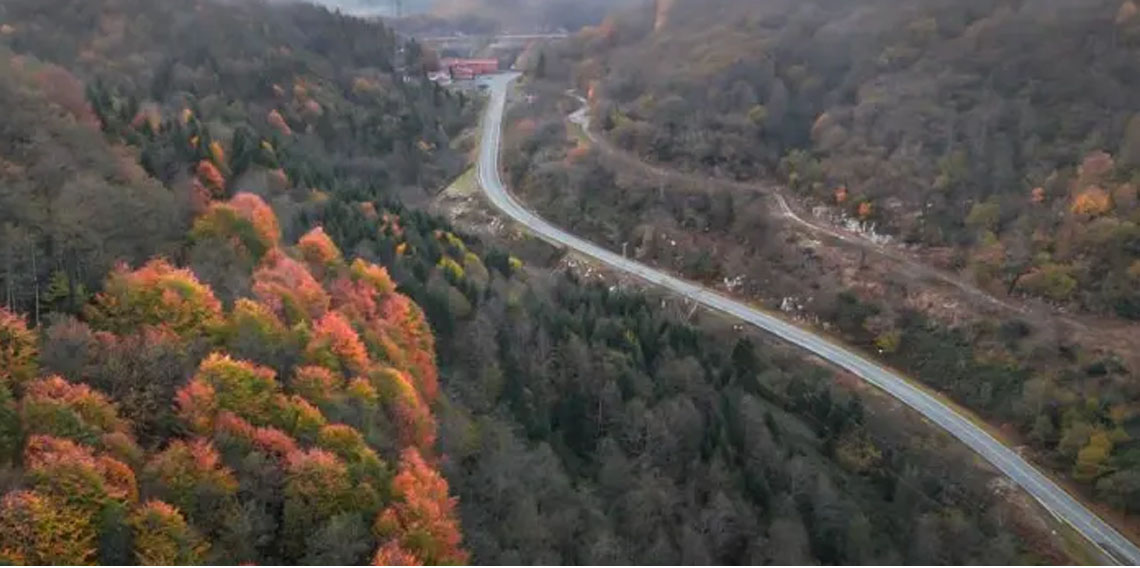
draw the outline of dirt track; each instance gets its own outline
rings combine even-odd
[[[1087,344],[1114,351],[1128,362],[1131,369],[1140,368],[1140,342],[1140,326],[1114,318],[1088,314],[1074,315],[1038,300],[1009,296],[999,297],[978,287],[960,275],[934,267],[920,259],[914,252],[872,241],[864,235],[828,223],[807,218],[796,210],[804,208],[787,197],[788,188],[772,183],[749,183],[670,169],[646,162],[633,153],[619,148],[603,136],[592,130],[585,99],[571,93],[584,106],[567,117],[568,121],[580,127],[592,146],[613,163],[655,178],[743,193],[763,195],[772,201],[774,216],[794,227],[847,250],[857,249],[889,262],[889,272],[906,277],[909,281],[927,286],[932,284],[964,301],[957,304],[990,317],[1018,317],[1038,328],[1055,329],[1069,335],[1074,342]]]

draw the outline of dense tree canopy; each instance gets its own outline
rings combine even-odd
[[[1089,497],[1131,515],[1140,510],[1134,488],[1140,367],[1131,305],[1138,288],[1136,197],[1128,94],[1136,89],[1122,61],[1135,56],[1133,2],[941,2],[785,2],[677,1],[621,13],[559,45],[545,47],[544,79],[539,77],[532,57],[524,83],[530,102],[513,106],[505,129],[508,182],[533,207],[558,223],[609,247],[812,323],[930,386],[1022,440],[1029,455]],[[583,136],[565,118],[580,103],[564,95],[570,85],[585,93],[600,143]],[[809,222],[869,237],[838,240],[786,218],[773,187]],[[895,234],[896,242],[876,247],[884,231]]]
[[[314,318],[286,329],[269,307],[243,297],[228,314],[191,272],[157,260],[137,269],[117,267],[84,315],[104,335],[124,336],[154,327],[171,330],[175,341],[186,344],[209,340],[212,351],[173,396],[180,432],[140,448],[132,439],[132,428],[104,394],[56,375],[24,383],[9,375],[0,387],[18,395],[18,424],[13,434],[25,440],[23,464],[31,491],[14,491],[5,498],[0,520],[28,525],[0,534],[0,549],[11,562],[87,563],[99,559],[169,563],[273,561],[295,563],[327,552],[331,539],[355,525],[345,519],[374,520],[381,529],[360,532],[358,556],[342,560],[357,563],[373,549],[377,555],[390,554],[393,541],[407,560],[419,563],[460,563],[466,559],[447,483],[422,455],[434,456],[435,418],[412,382],[402,379],[400,390],[379,398],[373,412],[353,415],[345,376],[405,376],[412,368],[400,369],[372,358],[390,354],[366,349],[355,329],[375,327],[373,317],[396,329],[408,319],[385,320],[382,313],[344,315],[326,301]],[[224,354],[228,341],[245,341],[242,335],[216,332],[253,317],[272,329],[276,339],[298,351],[296,375],[314,377],[322,391],[315,404],[278,382],[274,370]],[[24,347],[25,325],[6,311],[2,314],[9,331],[7,358],[34,371],[35,341]],[[259,202],[238,211],[243,218],[274,227],[277,221],[260,198],[249,196]],[[361,290],[367,301],[381,303],[400,294],[390,286]],[[218,235],[235,247],[245,246],[229,239],[243,232],[238,224]],[[328,267],[327,283],[349,267],[341,263]],[[381,268],[358,260],[358,272],[380,274]],[[279,263],[286,253],[273,247],[264,262]],[[322,244],[326,253],[339,259],[340,253],[327,237]],[[371,448],[362,431],[386,444]],[[345,419],[339,424],[330,422],[325,411]],[[375,388],[380,392],[391,390],[382,380]],[[69,328],[88,324],[64,322]],[[433,351],[425,359],[434,366]]]
[[[0,463],[18,474],[0,476],[0,559],[16,563],[414,564],[419,563],[935,563],[1064,561],[1064,552],[1033,522],[1009,522],[1031,514],[989,490],[990,474],[961,466],[969,454],[924,429],[867,412],[857,392],[837,385],[834,374],[733,331],[696,325],[674,312],[668,299],[597,284],[528,264],[412,206],[460,163],[449,138],[470,123],[475,104],[425,81],[422,53],[380,26],[306,5],[162,0],[11,0],[0,5],[0,71],[0,96],[10,110],[0,122],[0,216],[5,232],[0,319]],[[1090,452],[1076,443],[1086,470],[1096,471],[1102,435]]]
[[[896,2],[873,0],[850,2],[802,1],[681,0],[655,3],[666,13],[635,9],[584,32],[567,48],[573,68],[560,59],[546,71],[566,74],[591,93],[594,120],[614,141],[652,161],[738,180],[780,176],[796,195],[916,244],[960,249],[961,263],[982,285],[1132,319],[1140,318],[1136,281],[1128,272],[1140,258],[1135,175],[1140,144],[1140,122],[1130,101],[1137,85],[1129,67],[1140,49],[1140,19],[1131,0],[1069,0],[1052,2],[924,0],[900,8]]]
[[[300,3],[266,9],[262,4],[205,2],[181,5],[144,1],[17,0],[0,6],[5,33],[0,36],[0,100],[10,112],[0,128],[0,240],[2,305],[39,317],[36,308],[76,310],[119,259],[135,266],[156,255],[176,256],[187,229],[196,218],[194,259],[223,255],[230,266],[258,259],[277,230],[258,223],[239,231],[240,251],[216,252],[212,241],[247,203],[241,192],[263,195],[334,189],[334,180],[362,179],[391,186],[396,193],[415,198],[455,169],[459,162],[447,142],[469,119],[475,108],[426,80],[421,66],[388,28]],[[210,280],[220,298],[229,301],[247,291],[233,288],[239,283]]]

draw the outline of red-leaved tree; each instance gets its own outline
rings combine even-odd
[[[121,334],[137,330],[144,325],[165,325],[182,337],[200,337],[223,322],[221,304],[207,285],[201,283],[191,271],[174,267],[164,259],[154,259],[133,272],[124,263],[117,266],[107,278],[104,289],[84,312],[93,327]]]
[[[318,318],[328,310],[330,300],[329,296],[304,265],[289,257],[279,250],[272,250],[266,256],[253,278],[253,291],[259,300],[289,323],[312,320]]]
[[[214,238],[229,242],[238,250],[255,260],[261,259],[267,252],[278,245],[280,237],[280,230],[276,216],[270,207],[258,196],[247,193],[239,193],[227,202],[215,202],[210,205],[207,211],[197,218],[191,231],[191,236],[196,239]]]
[[[403,451],[398,473],[393,482],[394,502],[379,515],[374,525],[374,531],[382,545],[377,557],[388,546],[385,556],[396,554],[393,559],[411,560],[398,552],[404,551],[417,561],[426,565],[467,564],[468,556],[461,546],[461,534],[455,514],[456,500],[448,495],[448,485],[441,475],[424,461],[419,452],[412,447]],[[392,542],[397,543],[399,548],[390,548]]]
[[[362,373],[368,369],[370,362],[367,351],[359,336],[345,317],[337,312],[328,312],[314,326],[311,339],[305,350],[306,362],[325,367],[333,371],[357,374]]]

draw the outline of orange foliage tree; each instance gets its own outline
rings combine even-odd
[[[225,151],[220,142],[216,141],[212,141],[208,146],[211,158],[216,166],[219,168],[225,168],[227,164]]]
[[[1083,158],[1078,170],[1078,177],[1083,181],[1087,183],[1093,183],[1102,180],[1114,170],[1116,166],[1115,161],[1111,155],[1101,150],[1097,150],[1090,153]]]
[[[209,545],[195,530],[189,526],[178,509],[162,501],[151,500],[132,513],[127,521],[133,532],[133,545],[137,561],[143,565],[161,566],[166,565],[203,565]]]
[[[233,455],[226,453],[230,450],[235,450],[240,454],[246,454],[254,448],[254,438],[258,429],[230,411],[220,411],[213,422],[213,439],[217,448],[225,455]]]
[[[28,328],[24,319],[0,307],[0,387],[7,386],[21,386],[36,375],[38,358],[37,341],[35,334]]]
[[[260,237],[269,249],[279,243],[281,233],[276,215],[271,207],[260,197],[254,194],[246,192],[241,192],[234,195],[229,201],[229,205],[239,212],[242,216],[250,221]]]
[[[254,431],[253,438],[253,442],[256,448],[280,459],[284,459],[298,451],[299,447],[296,441],[286,433],[276,428],[258,428]]]
[[[355,429],[345,424],[330,424],[322,427],[317,438],[317,446],[334,453],[348,465],[354,481],[366,483],[374,490],[380,488],[381,484],[385,483],[389,475],[387,467],[375,451],[366,444],[363,436]]]
[[[435,442],[436,424],[430,410],[405,373],[389,367],[377,369],[369,373],[369,378],[396,426],[401,444],[405,446],[414,446],[425,452],[430,452]]]
[[[1094,217],[1106,214],[1112,209],[1112,202],[1111,197],[1106,191],[1099,187],[1095,186],[1091,186],[1074,196],[1071,207],[1071,211],[1075,214],[1088,217]]]
[[[218,521],[224,508],[237,492],[238,484],[231,471],[222,464],[220,456],[210,442],[200,439],[191,441],[176,440],[149,461],[143,472],[143,479],[151,494],[177,507],[201,526],[210,526],[211,521]]]
[[[15,491],[5,495],[0,503],[0,561],[13,565],[75,565],[90,564],[94,559],[96,548],[96,534],[91,515],[81,509],[66,504],[34,491]]]
[[[318,445],[322,448],[332,452],[341,458],[347,460],[363,451],[366,447],[363,437],[355,428],[342,424],[331,424],[321,427],[318,437]]]
[[[344,388],[344,377],[321,366],[305,366],[297,369],[289,385],[293,391],[308,400],[319,405],[329,401]]]
[[[281,167],[268,172],[269,181],[273,182],[272,188],[278,191],[282,191],[290,187],[290,181],[286,172]]]
[[[174,394],[175,414],[198,438],[168,441],[166,448],[147,459],[109,398],[85,385],[73,384],[57,376],[35,380],[36,338],[19,317],[0,310],[0,387],[16,384],[22,396],[18,403],[0,397],[29,436],[23,458],[30,490],[8,494],[0,507],[0,561],[80,563],[95,561],[102,520],[116,507],[118,522],[131,531],[136,561],[149,564],[204,563],[209,544],[193,527],[216,528],[238,513],[238,478],[222,460],[241,460],[252,452],[283,476],[282,538],[285,558],[300,558],[310,537],[336,515],[351,513],[373,518],[379,543],[374,561],[399,564],[466,562],[447,482],[422,458],[434,449],[437,425],[429,407],[438,394],[433,337],[421,309],[397,290],[386,269],[359,259],[348,266],[332,240],[318,227],[300,239],[295,249],[304,261],[288,257],[280,246],[280,229],[271,209],[259,197],[240,193],[227,202],[212,204],[191,230],[195,238],[219,237],[241,246],[261,262],[252,277],[255,299],[239,298],[228,318],[210,289],[189,272],[158,258],[133,271],[121,264],[108,276],[105,288],[85,311],[96,332],[83,328],[92,350],[126,348],[133,337],[173,342],[188,351],[187,337],[208,337],[218,346],[239,346],[236,340],[280,345],[290,357],[302,357],[307,365],[292,370],[287,392],[282,389],[273,370],[217,352],[202,359],[194,376]],[[396,477],[363,435],[366,425],[330,424],[315,402],[330,410],[346,402],[369,414],[386,413],[396,428],[396,443],[405,448]],[[145,495],[156,498],[141,505],[134,471],[129,464],[138,466]],[[313,273],[330,282],[331,296]]]
[[[280,231],[277,219],[271,208],[258,196],[247,193],[238,193],[228,202],[216,202],[211,204],[206,212],[196,220],[191,231],[191,236],[195,239],[216,238],[232,242],[239,249],[247,252],[253,259],[259,259],[278,244],[280,237]]]
[[[154,259],[136,271],[130,271],[126,265],[121,264],[112,271],[105,283],[104,290],[85,311],[88,320],[94,327],[120,333],[132,332],[144,325],[165,325],[181,336],[202,336],[222,322],[221,304],[208,286],[201,283],[191,271],[174,267],[163,259]]]
[[[360,202],[358,205],[360,211],[368,220],[373,221],[377,220],[379,218],[379,214],[375,206],[372,202]]]
[[[352,265],[351,273],[355,280],[366,284],[371,287],[373,293],[382,297],[394,293],[396,289],[396,287],[387,270],[383,267],[358,259]]]
[[[323,115],[324,109],[316,100],[308,100],[303,104],[303,109],[307,118],[313,119],[318,118]]]
[[[438,372],[435,365],[435,354],[434,337],[421,308],[403,294],[390,294],[381,304],[381,312],[393,338],[408,355],[412,373],[416,377],[419,391],[427,402],[433,403],[438,395]]]
[[[259,300],[288,322],[307,321],[318,318],[328,310],[330,300],[329,296],[304,265],[289,257],[278,250],[272,250],[265,258],[262,265],[254,274],[253,292]]]
[[[321,523],[335,515],[351,509],[354,500],[353,489],[347,466],[332,453],[317,448],[296,452],[288,458],[285,485],[285,498],[282,525],[287,548],[297,549],[302,546],[306,536],[316,529]]]
[[[305,357],[308,362],[339,372],[363,373],[370,364],[367,351],[359,336],[345,317],[337,312],[328,312],[314,326],[311,339],[305,350]]]
[[[382,544],[381,548],[395,541],[401,550],[411,554],[420,563],[431,565],[454,564],[466,564],[469,556],[461,547],[461,536],[458,522],[455,517],[456,500],[448,496],[448,485],[441,475],[426,463],[418,451],[410,447],[402,453],[399,471],[393,482],[394,502],[379,515],[374,525],[374,532]]]
[[[228,411],[224,411],[219,414],[215,423],[214,440],[225,455],[243,456],[254,450],[259,451],[283,464],[291,454],[299,450],[299,444],[287,433],[272,427],[257,428],[238,416]]]
[[[371,408],[375,406],[379,403],[379,394],[375,387],[367,380],[361,377],[357,377],[349,381],[345,391],[347,398],[357,403],[366,408]]]
[[[435,441],[435,422],[428,405],[438,396],[438,381],[435,363],[434,339],[422,311],[405,296],[395,291],[395,286],[385,269],[358,259],[352,265],[348,274],[333,281],[331,288],[336,309],[364,330],[362,339],[367,351],[386,364],[383,368],[370,369],[368,373],[371,385],[395,424],[402,444],[415,446],[429,452]],[[334,368],[337,359],[324,344],[314,344],[310,360]],[[337,322],[340,328],[351,331],[347,321]]]
[[[1126,0],[1119,8],[1115,21],[1118,25],[1126,23],[1133,19],[1140,11],[1136,4],[1133,0]]]
[[[399,215],[385,211],[381,216],[381,231],[383,235],[399,238],[403,237],[404,233],[404,230],[401,224],[401,220]]]
[[[50,496],[58,501],[83,510],[92,516],[112,501],[127,502],[135,500],[138,494],[137,487],[132,470],[124,464],[106,456],[97,457],[90,448],[65,439],[33,434],[29,439],[25,452],[24,462],[28,476],[37,492]]]
[[[226,184],[224,176],[215,164],[207,160],[201,160],[198,164],[196,170],[197,177],[216,199],[224,196],[226,191]]]
[[[209,384],[203,381],[193,380],[177,391],[175,398],[175,404],[178,416],[192,431],[202,434],[210,432],[215,427],[215,419],[218,412],[218,404],[215,389]]]
[[[422,566],[423,564],[414,554],[406,550],[395,540],[390,540],[380,546],[374,556],[372,562],[376,566]]]
[[[341,264],[343,260],[340,251],[320,226],[316,227],[300,238],[296,246],[314,274],[323,275],[331,268]]]
[[[251,343],[270,348],[279,347],[283,348],[293,340],[293,336],[271,309],[264,305],[246,298],[242,298],[237,300],[226,324],[219,331],[217,337],[224,344],[232,346],[236,342]]]
[[[248,362],[235,360],[227,355],[214,353],[200,363],[199,368],[192,381],[178,392],[177,401],[181,416],[186,417],[191,423],[209,430],[212,423],[211,411],[228,410],[256,425],[265,425],[271,422],[276,406],[275,397],[279,390],[274,371]]]
[[[275,398],[274,405],[273,425],[300,439],[310,442],[315,440],[320,428],[326,424],[326,420],[320,410],[305,399],[297,395],[286,395],[280,394]]]
[[[29,383],[20,405],[21,420],[26,433],[51,435],[93,445],[100,443],[104,435],[117,432],[126,435],[129,431],[127,423],[119,417],[114,406],[104,395],[93,390],[86,385],[69,383],[57,375]]]
[[[374,322],[380,318],[378,299],[389,292],[377,293],[377,286],[387,286],[390,281],[386,271],[373,265],[364,265],[358,259],[352,266],[348,276],[335,279],[329,286],[335,308],[353,321],[367,323]]]
[[[565,164],[570,165],[581,162],[590,154],[590,147],[583,143],[569,150],[566,155]]]

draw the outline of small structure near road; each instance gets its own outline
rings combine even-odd
[[[498,59],[470,59],[446,58],[440,61],[440,70],[432,75],[432,79],[437,81],[445,78],[452,80],[472,80],[480,76],[495,73],[499,71],[500,64]]]

